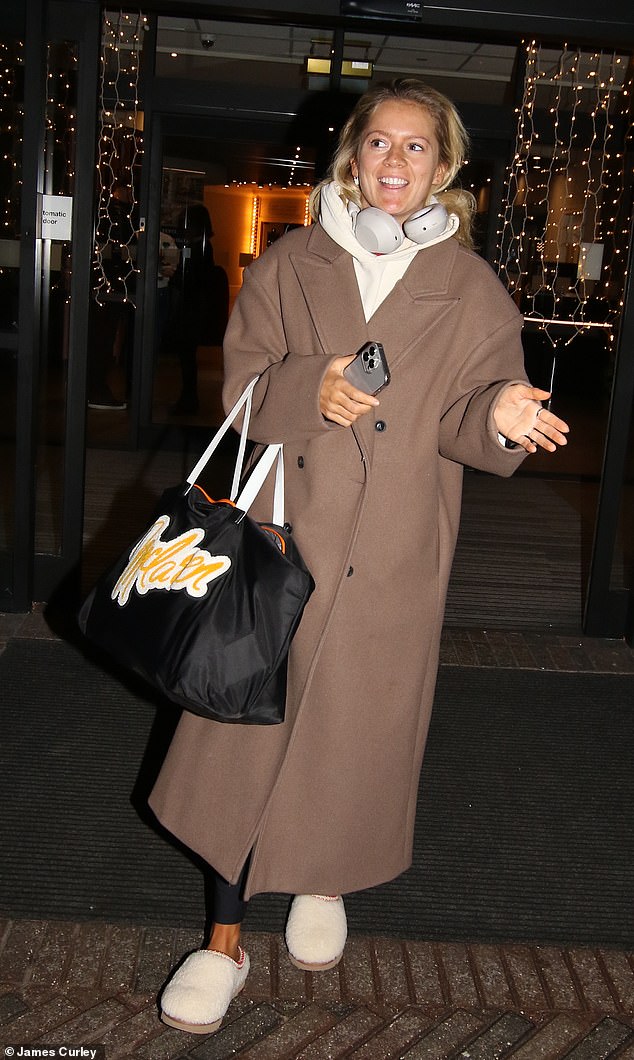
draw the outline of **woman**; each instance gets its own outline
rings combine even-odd
[[[250,894],[272,890],[295,895],[285,933],[290,958],[299,968],[324,969],[336,965],[345,945],[346,925],[342,894],[388,881],[409,868],[420,770],[432,704],[446,591],[458,527],[463,464],[509,476],[527,454],[564,444],[567,425],[541,406],[548,395],[525,382],[520,336],[521,315],[489,266],[470,250],[471,197],[448,189],[464,157],[467,137],[452,103],[415,79],[380,86],[361,99],[343,130],[331,177],[312,196],[318,224],[289,233],[249,267],[225,337],[227,407],[256,373],[251,434],[257,443],[285,442],[287,511],[298,545],[317,583],[290,652],[286,722],[282,726],[240,728],[184,716],[152,796],[152,807],[162,823],[217,870],[217,906],[208,949],[190,955],[162,994],[162,1016],[169,1024],[204,1033],[216,1028],[248,973],[248,959],[239,945],[241,917]],[[391,370],[391,384],[376,398],[353,387],[342,374],[357,349],[369,339],[383,342]],[[381,226],[387,217],[402,245],[381,255],[360,245],[369,218]],[[433,210],[435,229],[408,226],[412,214],[434,201],[446,205]],[[420,242],[402,236],[403,223]]]

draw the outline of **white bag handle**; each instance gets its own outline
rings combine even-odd
[[[252,406],[252,395],[259,376],[252,379],[227,415],[225,420],[214,436],[186,479],[190,489],[195,483],[221,441],[232,425],[243,406],[245,410],[231,488],[230,499],[246,515],[260,491],[273,465],[277,459],[273,506],[273,523],[280,526],[284,525],[284,478],[283,445],[278,443],[267,446],[251,473],[239,497],[238,494],[242,473]]]
[[[283,444],[277,443],[268,445],[252,470],[242,491],[235,502],[236,507],[246,515],[261,489],[273,465],[277,460],[273,505],[273,513],[272,520],[275,525],[284,526],[284,477]]]
[[[234,502],[237,495],[241,478],[252,406],[252,398],[253,390],[259,378],[257,375],[247,386],[228,414],[225,420],[214,436],[190,473],[186,480],[190,487],[194,485],[205,466],[232,425],[241,409],[245,405],[245,412],[240,436],[240,440],[231,488],[230,499]]]

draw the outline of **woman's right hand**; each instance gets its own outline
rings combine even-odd
[[[335,358],[332,362],[324,378],[319,397],[321,414],[327,419],[344,427],[349,427],[360,417],[379,405],[379,400],[375,397],[365,393],[352,385],[343,375],[344,368],[354,360],[354,354]]]

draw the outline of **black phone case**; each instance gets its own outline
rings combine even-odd
[[[376,395],[390,383],[390,374],[384,350],[382,344],[378,342],[368,342],[360,349],[352,362],[345,368],[343,373],[347,380],[359,389],[371,395]]]

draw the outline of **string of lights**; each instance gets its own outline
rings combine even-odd
[[[614,152],[606,152],[606,166],[605,181],[610,215],[600,236],[606,243],[606,269],[602,285],[603,296],[617,301],[619,313],[623,306],[627,269],[627,251],[633,202],[634,171],[632,164],[634,145],[634,99],[633,95],[634,69],[634,57],[630,56],[623,81],[622,104],[618,117],[623,127],[623,150]],[[624,61],[619,57],[615,64],[625,66]]]
[[[0,88],[2,103],[0,110],[0,161],[1,165],[0,184],[3,190],[2,201],[0,205],[0,238],[13,239],[19,235],[21,190],[22,184],[22,133],[24,114],[23,98],[18,90],[18,81],[22,79],[24,64],[24,41],[0,41]]]
[[[136,250],[138,231],[137,173],[142,154],[139,89],[141,53],[147,18],[139,12],[134,14],[105,12],[103,17],[101,62],[99,92],[99,129],[97,175],[97,218],[93,265],[93,295],[100,305],[111,297],[134,305],[134,292],[138,270],[136,266]]]
[[[75,153],[77,70],[79,59],[77,45],[70,42],[48,45],[46,61],[46,89],[44,175],[44,193],[72,196],[75,189]],[[72,261],[71,243],[67,242],[60,245],[61,267],[51,276],[51,290],[56,289],[62,291],[65,304],[70,305]]]
[[[250,242],[249,251],[252,256],[256,256],[258,248],[259,222],[261,202],[259,197],[253,195],[252,202],[252,207],[250,233]]]
[[[507,171],[506,194],[499,217],[497,269],[530,324],[544,332],[553,348],[570,344],[580,332],[601,325],[613,343],[623,301],[632,181],[628,166],[632,145],[632,69],[627,57],[613,52],[587,52],[564,45],[558,55],[533,40],[526,46],[526,69],[521,104],[518,108],[514,158]]]
[[[76,125],[76,72],[78,65],[78,53],[76,44],[66,43],[62,45],[48,45],[46,66],[47,102],[45,116],[46,140],[44,185],[47,190],[56,194],[72,195],[74,190],[75,169],[75,153],[74,149]]]

